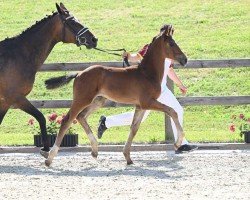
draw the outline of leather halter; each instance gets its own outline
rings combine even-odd
[[[86,37],[82,36],[84,34],[88,31],[90,30],[88,28],[83,26],[83,28],[78,31],[68,22],[69,21],[67,20],[74,19],[74,16],[69,16],[65,18],[63,18],[60,14],[60,17],[64,25],[63,28],[63,40],[65,40],[65,24],[66,24],[71,32],[75,35],[76,39],[76,45],[79,46],[83,45],[87,45],[87,41]]]

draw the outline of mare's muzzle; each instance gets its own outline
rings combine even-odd
[[[88,48],[94,48],[98,45],[97,44],[98,39],[93,36],[92,37],[89,41],[86,37],[86,35],[85,37],[87,31],[88,31],[90,30],[86,27],[83,27],[76,35],[76,45],[79,46],[84,45]]]

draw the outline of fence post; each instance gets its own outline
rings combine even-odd
[[[165,115],[165,141],[172,142],[174,142],[174,138],[171,122],[170,118],[166,113]],[[174,95],[174,84],[172,80],[167,77],[167,86],[172,92]]]

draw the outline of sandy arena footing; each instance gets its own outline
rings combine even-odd
[[[0,154],[0,199],[71,199],[85,199],[83,200],[94,199],[102,200],[111,199],[150,199],[154,200],[163,199],[196,199],[245,200],[249,199],[250,183],[250,150],[200,150],[189,153],[176,155],[173,151],[154,151],[132,152],[131,155],[135,165],[127,166],[124,158],[121,152],[100,152],[97,160],[93,159],[89,152],[60,152],[58,157],[56,157],[51,167],[48,168],[44,166],[44,160],[39,154],[29,153],[30,154],[18,153]]]

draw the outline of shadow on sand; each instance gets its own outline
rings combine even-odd
[[[179,171],[184,168],[178,164],[183,158],[178,156],[171,156],[167,158],[162,160],[158,159],[152,159],[148,160],[143,158],[143,156],[134,159],[135,164],[128,166],[125,163],[125,161],[117,160],[113,157],[104,159],[94,162],[88,159],[86,159],[83,155],[82,159],[86,161],[79,163],[77,167],[74,166],[74,160],[68,161],[70,163],[65,162],[60,159],[64,156],[55,160],[57,166],[52,165],[52,166],[48,168],[43,165],[43,163],[37,164],[38,159],[34,159],[34,166],[30,159],[29,162],[22,161],[22,163],[18,164],[17,161],[11,161],[15,164],[4,165],[0,165],[0,174],[4,174],[8,173],[13,174],[28,176],[44,176],[42,175],[58,177],[64,176],[67,177],[73,176],[88,177],[100,177],[123,176],[154,177],[160,179],[172,179],[181,178],[181,172],[179,176],[173,176],[171,172]],[[64,162],[63,165],[58,165],[58,162]],[[5,158],[2,162],[7,161]],[[103,163],[105,159],[105,165]],[[80,160],[80,158],[76,160]],[[31,156],[28,157],[31,158]]]

